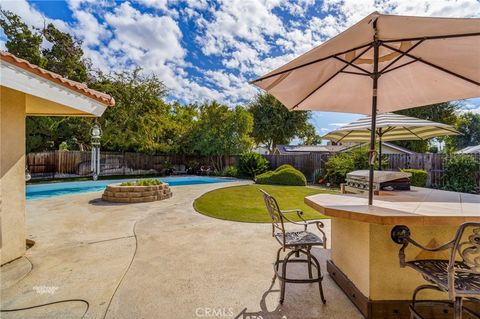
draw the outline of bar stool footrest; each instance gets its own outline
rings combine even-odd
[[[281,280],[288,283],[318,283],[318,282],[323,280],[323,276],[319,278],[319,277],[310,278],[306,279],[300,279],[284,278],[281,274],[282,265],[284,261],[280,260],[274,263],[274,271],[277,277]],[[287,264],[288,263],[308,263],[308,260],[300,259],[294,259],[292,260],[288,260]],[[312,263],[310,264],[316,268],[317,268],[316,263]]]

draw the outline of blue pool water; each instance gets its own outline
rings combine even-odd
[[[121,179],[117,180],[104,180],[92,181],[70,182],[26,185],[26,200],[52,197],[56,196],[76,194],[80,193],[102,191],[108,184],[125,182],[128,181],[139,180],[137,179]],[[234,181],[236,179],[230,178],[211,177],[203,176],[177,176],[173,177],[166,177],[158,178],[163,182],[165,182],[172,186],[190,185],[203,184],[218,183]]]

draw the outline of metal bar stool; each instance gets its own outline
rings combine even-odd
[[[326,247],[326,236],[322,229],[324,226],[321,221],[307,221],[302,217],[303,213],[300,209],[288,210],[280,210],[279,206],[276,199],[263,190],[259,190],[262,192],[265,203],[272,220],[272,236],[278,241],[281,246],[278,250],[274,267],[275,274],[281,283],[280,304],[283,304],[285,293],[285,283],[311,283],[318,282],[321,300],[325,304],[326,301],[323,293],[322,282],[323,278],[319,262],[311,252],[312,246],[319,246]],[[287,277],[287,267],[288,263],[307,263],[308,269],[308,279],[295,279]],[[286,221],[294,224],[303,226],[304,231],[286,232],[284,224]],[[316,225],[319,230],[322,234],[322,239],[307,230],[308,225]],[[303,221],[299,222],[294,221],[285,216],[294,213]],[[301,254],[305,255],[307,259],[289,259],[294,255],[298,258]],[[281,261],[280,259],[280,252],[290,250]],[[312,266],[316,268],[317,273],[315,277],[313,275]]]
[[[480,319],[480,315],[462,304],[464,300],[479,302],[478,296],[480,296],[480,223],[467,222],[461,225],[458,229],[454,238],[450,241],[438,247],[434,248],[425,247],[411,238],[410,229],[406,226],[400,225],[393,228],[391,232],[392,241],[403,246],[399,250],[400,268],[409,267],[420,273],[428,283],[417,287],[414,291],[410,308],[411,318],[419,319],[423,319],[418,309],[417,305],[424,305],[447,304],[453,306],[453,319],[461,319],[464,313],[468,314],[470,318],[475,318]],[[449,250],[450,254],[449,260],[444,260],[432,259],[405,261],[405,248],[411,244],[423,250],[433,252]],[[448,301],[418,301],[417,296],[419,292],[426,289],[430,289],[448,293]]]

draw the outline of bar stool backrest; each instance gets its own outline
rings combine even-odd
[[[284,221],[278,204],[275,198],[266,192],[264,190],[260,189],[263,195],[263,198],[265,202],[267,210],[268,211],[271,218],[272,224],[272,236],[276,235],[274,234],[276,229],[282,232],[283,236],[285,234]]]
[[[448,280],[450,297],[454,298],[455,290],[455,278],[462,278],[462,274],[474,273],[480,275],[480,223],[468,222],[462,224],[458,229],[452,244],[452,249],[448,267]],[[467,269],[455,267],[455,261],[460,260],[469,268]]]

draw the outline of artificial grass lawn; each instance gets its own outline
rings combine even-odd
[[[279,204],[281,210],[285,210],[297,208],[303,210],[305,219],[317,219],[326,217],[304,204],[304,197],[311,195],[322,193],[337,193],[336,191],[300,186],[286,186],[258,185],[247,185],[230,187],[218,189],[207,193],[196,199],[194,203],[194,208],[202,214],[212,217],[226,220],[248,222],[269,223],[271,220],[266,209],[261,192],[258,190],[261,188],[276,198]],[[294,220],[299,220],[295,213],[287,215]]]

